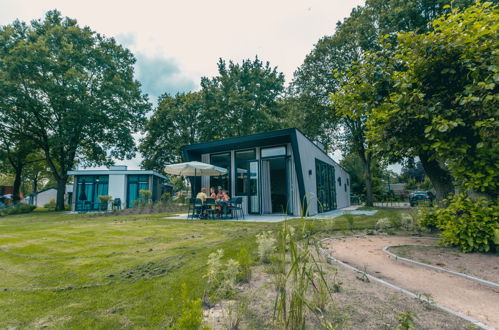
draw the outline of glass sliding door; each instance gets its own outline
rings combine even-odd
[[[77,176],[76,178],[77,188],[76,186],[75,207],[75,211],[85,211],[100,210],[100,200],[97,198],[100,196],[108,196],[108,176],[106,175],[97,176],[91,175],[85,175],[83,176]]]
[[[127,175],[127,207],[129,208],[133,207],[138,203],[140,199],[143,199],[143,196],[140,195],[140,190],[149,190],[149,175]]]
[[[316,172],[317,206],[319,213],[326,212],[331,210],[336,209],[335,177],[334,166],[321,161],[317,159],[315,160]]]
[[[251,214],[259,213],[259,205],[258,182],[259,178],[258,167],[258,162],[256,159],[256,153],[255,149],[236,151],[235,154],[236,178],[235,183],[235,191],[234,195],[239,197],[243,196],[247,196],[248,208],[248,213],[253,213]]]
[[[216,154],[210,154],[210,164],[224,168],[228,170],[227,174],[218,176],[210,176],[210,187],[214,187],[216,191],[218,186],[220,186],[225,190],[227,190],[231,196],[230,174],[231,172],[231,156],[230,151],[226,153]]]
[[[248,212],[254,214],[260,213],[259,192],[259,161],[251,161],[249,164],[249,180],[248,184],[249,186],[248,191],[249,189],[249,195],[248,199],[249,203]]]

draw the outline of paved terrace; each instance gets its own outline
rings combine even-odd
[[[308,219],[329,219],[337,217],[342,215],[348,213],[355,215],[371,215],[375,214],[378,210],[356,210],[353,206],[348,208],[340,209],[318,214],[313,216],[305,217]],[[299,218],[301,217],[287,215],[283,214],[270,214],[266,215],[245,215],[245,219],[233,219],[233,221],[252,222],[258,222],[271,223],[280,222],[291,219]],[[184,220],[189,219],[187,213],[181,214],[171,217],[166,217],[163,219],[182,219]],[[231,221],[232,219],[215,219],[214,221]]]

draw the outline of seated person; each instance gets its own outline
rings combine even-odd
[[[215,193],[215,189],[216,188],[212,187],[210,189],[210,198],[217,199],[217,194]]]
[[[208,197],[206,193],[206,188],[201,188],[201,190],[196,196],[196,198],[201,200],[204,204],[204,202]]]
[[[227,191],[223,190],[222,192],[222,196],[221,200],[224,201],[228,201],[230,200],[230,196],[228,195]]]
[[[221,200],[223,196],[223,190],[221,186],[218,186],[218,192],[216,198],[217,200]]]

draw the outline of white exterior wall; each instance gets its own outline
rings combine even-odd
[[[300,156],[300,160],[302,167],[302,174],[304,182],[305,192],[308,203],[308,215],[314,215],[318,213],[316,191],[317,193],[315,162],[316,159],[323,161],[325,163],[333,165],[335,170],[335,176],[337,208],[342,208],[350,206],[350,185],[347,186],[347,192],[345,192],[343,184],[348,180],[349,182],[349,174],[345,171],[305,136],[299,132],[297,132],[297,139]],[[338,181],[338,177],[342,177],[342,186],[339,188]]]
[[[57,198],[57,190],[54,188],[41,192],[36,195],[36,204],[34,204],[38,207],[43,207],[44,205],[49,203],[52,199],[56,200]]]
[[[335,165],[336,187],[336,193],[337,207],[338,209],[343,208],[350,206],[350,177],[348,173],[344,169],[338,165]],[[341,187],[338,181],[338,177],[341,177]],[[346,191],[344,190],[346,185]]]
[[[119,198],[121,199],[121,202],[122,208],[126,208],[126,175],[122,174],[114,174],[111,172],[109,173],[108,190],[108,194],[112,199]]]
[[[57,199],[57,189],[53,188],[37,193],[35,197],[34,198],[34,205],[37,207],[44,207],[44,205],[48,204],[52,199],[55,200]],[[72,193],[73,191],[73,185],[66,185],[66,193],[64,199],[66,204],[68,201],[68,193]],[[73,194],[73,202],[75,198]]]

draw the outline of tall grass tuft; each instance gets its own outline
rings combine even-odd
[[[271,231],[267,231],[256,235],[256,240],[258,247],[258,254],[261,262],[264,263],[268,263],[270,260],[270,256],[274,253],[276,240],[273,236],[273,234]]]
[[[221,260],[223,256],[223,250],[219,248],[216,252],[209,254],[207,263],[208,267],[207,274],[203,277],[207,278],[207,282],[204,295],[203,296],[203,301],[206,305],[211,306],[218,302],[220,299],[231,298],[235,295],[235,291],[239,269],[239,263],[233,259],[229,259],[225,264]]]
[[[299,242],[285,223],[278,235],[278,256],[279,262],[286,267],[283,272],[276,272],[274,281],[276,288],[276,297],[274,305],[274,319],[277,327],[281,329],[304,329],[306,320],[307,313],[311,313],[326,328],[330,328],[331,323],[325,321],[323,315],[327,308],[328,303],[332,302],[333,298],[322,268],[316,257],[317,253],[317,247],[310,239],[306,238]]]

